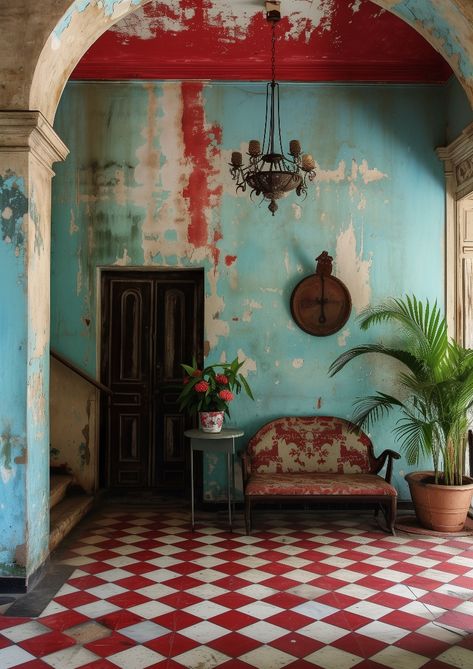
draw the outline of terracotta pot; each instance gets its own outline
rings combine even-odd
[[[460,486],[453,486],[441,485],[433,483],[434,472],[430,471],[408,473],[405,477],[408,483],[417,519],[423,527],[441,532],[457,532],[463,530],[473,493],[473,479],[465,476],[463,478],[464,484]]]
[[[224,411],[211,411],[209,412],[199,412],[199,416],[200,428],[203,432],[212,433],[219,433],[222,429],[224,418]]]

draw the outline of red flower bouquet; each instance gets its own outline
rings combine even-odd
[[[179,397],[179,410],[185,409],[191,414],[202,412],[224,411],[229,416],[229,404],[243,389],[250,399],[254,399],[246,378],[239,372],[245,361],[239,361],[237,356],[231,363],[222,363],[210,365],[201,370],[197,366],[194,359],[193,365],[181,364],[186,374],[183,381],[184,386]]]

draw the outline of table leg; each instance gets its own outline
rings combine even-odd
[[[194,451],[191,444],[190,470],[191,486],[191,528],[194,532],[194,473],[193,471]]]
[[[230,451],[227,454],[227,486],[228,508],[230,531],[232,531],[232,483],[231,474],[232,476],[231,465],[231,456],[232,458]]]

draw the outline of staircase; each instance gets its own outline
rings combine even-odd
[[[57,546],[72,529],[86,514],[91,509],[94,500],[93,496],[85,494],[81,489],[74,485],[74,479],[72,475],[65,473],[57,473],[52,469],[50,476],[50,528],[49,549],[51,553]]]

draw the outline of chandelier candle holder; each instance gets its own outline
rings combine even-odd
[[[270,201],[268,208],[273,216],[278,209],[277,200],[294,190],[298,196],[306,196],[308,185],[315,177],[315,161],[311,155],[302,153],[300,142],[294,138],[289,145],[289,155],[285,154],[282,148],[279,95],[279,85],[275,79],[275,26],[280,19],[279,2],[266,2],[266,17],[272,28],[272,80],[266,85],[266,102],[264,132],[262,142],[254,139],[249,142],[248,151],[248,164],[244,166],[242,152],[235,151],[231,153],[230,173],[236,184],[236,192],[241,191],[246,192],[247,186],[251,187],[250,197],[254,194]]]

